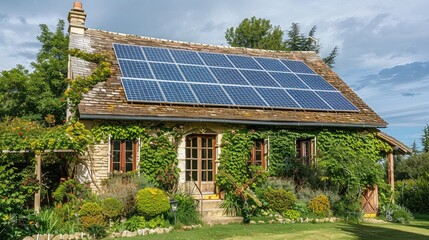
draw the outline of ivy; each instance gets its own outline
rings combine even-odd
[[[69,87],[65,92],[65,96],[69,99],[70,105],[70,110],[75,111],[77,106],[80,102],[82,98],[82,94],[86,93],[93,87],[98,83],[104,81],[112,74],[111,65],[109,61],[111,57],[107,54],[97,53],[87,53],[82,51],[78,49],[69,49],[69,54],[74,57],[80,58],[89,62],[97,64],[95,69],[90,76],[82,77],[84,76],[79,76],[74,79],[68,79]]]
[[[375,131],[367,131],[359,129],[292,129],[266,129],[262,128],[257,130],[250,129],[230,130],[224,133],[222,140],[222,153],[220,157],[220,164],[219,169],[229,174],[238,182],[243,183],[249,178],[249,172],[246,163],[250,156],[254,140],[259,139],[269,139],[269,174],[276,176],[284,175],[285,166],[295,159],[295,147],[297,139],[316,138],[317,146],[317,163],[308,171],[318,171],[317,168],[321,169],[321,175],[317,177],[319,182],[325,181],[323,183],[338,188],[342,194],[349,189],[363,188],[377,184],[382,184],[383,177],[384,173],[381,166],[378,162],[391,148],[388,144],[377,138]],[[222,186],[227,183],[221,176],[217,176],[217,183]]]
[[[68,123],[64,125],[51,127],[44,127],[36,122],[29,121],[23,119],[16,118],[12,119],[7,119],[1,122],[0,123],[0,149],[4,150],[17,151],[25,150],[36,151],[65,149],[74,150],[78,152],[82,152],[86,150],[86,146],[92,142],[92,137],[89,131],[85,129],[84,125],[80,122]]]
[[[146,123],[138,122],[126,122],[106,121],[96,124],[91,130],[96,141],[107,140],[109,136],[113,139],[124,140],[140,139],[141,143],[140,154],[140,169],[141,173],[145,174],[149,180],[159,187],[166,187],[171,190],[171,185],[177,184],[179,170],[177,167],[177,150],[178,144],[184,133],[183,130],[183,126],[166,127],[147,122]]]

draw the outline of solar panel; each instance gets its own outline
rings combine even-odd
[[[224,86],[225,90],[235,103],[236,105],[249,106],[267,106],[263,99],[259,97],[255,90],[251,87],[229,86]]]
[[[204,61],[207,66],[228,67],[230,68],[234,67],[224,54],[219,54],[203,52],[200,52],[198,53]]]
[[[321,77],[317,75],[311,75],[297,74],[298,77],[307,85],[312,89],[317,90],[337,90],[333,87],[328,83]]]
[[[140,101],[163,102],[165,101],[161,91],[156,81],[142,80],[136,80],[132,79],[122,78],[122,83],[124,87],[125,93],[128,100]]]
[[[331,92],[317,91],[316,93],[330,105],[333,109],[338,110],[348,110],[355,111],[359,109],[356,107],[347,100],[341,93],[337,92]]]
[[[312,91],[298,90],[287,90],[287,91],[299,104],[302,108],[308,109],[327,110],[331,110],[331,108],[317,95]]]
[[[117,44],[113,44],[122,75],[122,84],[128,101],[132,101],[200,105],[218,105],[225,106],[300,109],[307,109],[323,111],[360,111],[353,104],[323,78],[317,74],[302,61],[256,57],[185,50]]]
[[[200,103],[205,104],[226,105],[233,105],[233,104],[220,85],[197,84],[190,84],[191,88],[194,90],[195,94],[199,100]]]
[[[137,46],[128,45],[114,44],[114,47],[117,58],[128,59],[145,60],[144,54],[143,53],[141,47]]]
[[[280,87],[280,86],[267,72],[263,71],[242,70],[241,70],[240,71],[250,84],[250,85],[257,86],[265,86],[276,87]]]
[[[149,64],[153,72],[156,79],[161,80],[169,80],[184,81],[184,80],[177,66],[178,65],[172,64],[160,63],[150,62]]]
[[[295,108],[293,109],[300,108],[300,107],[287,93],[284,89],[266,88],[256,88],[256,89],[259,93],[265,100],[268,104],[269,106],[284,107]]]
[[[299,61],[283,60],[279,60],[288,67],[292,72],[299,73],[305,73],[314,74],[316,73],[303,62]]]
[[[163,48],[147,47],[142,47],[147,59],[147,60],[151,61],[166,62],[174,62],[168,50]]]
[[[174,103],[189,103],[196,102],[196,99],[192,92],[191,88],[190,87],[187,83],[171,82],[159,82],[159,84],[163,92],[167,102]]]
[[[212,72],[219,82],[223,84],[228,84],[245,85],[249,85],[249,84],[243,77],[237,69],[219,68],[210,68]]]
[[[176,50],[170,50],[171,53],[173,57],[177,63],[190,64],[200,65],[204,65],[203,61],[201,59],[197,53],[192,51]]]
[[[147,63],[148,62],[125,60],[119,59],[119,65],[122,72],[122,76],[124,77],[137,78],[144,78],[153,79],[153,76]]]
[[[269,73],[282,87],[289,88],[308,89],[308,88],[304,83],[304,82],[299,79],[296,75],[292,73],[274,72],[269,72]]]
[[[262,70],[261,66],[252,58],[250,57],[241,56],[237,55],[226,55],[235,66],[236,68],[251,69],[258,69]]]
[[[270,71],[274,71],[289,72],[290,70],[283,64],[278,59],[262,58],[255,58],[255,59],[265,70]]]
[[[188,82],[200,82],[213,83],[217,83],[216,79],[213,76],[207,67],[199,66],[179,65],[179,67]]]

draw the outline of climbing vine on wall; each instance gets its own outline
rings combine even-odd
[[[69,88],[65,91],[65,95],[69,100],[70,106],[69,106],[72,113],[75,113],[77,106],[82,98],[82,94],[86,93],[93,87],[98,83],[106,80],[112,73],[110,66],[111,66],[109,61],[110,57],[108,54],[100,53],[87,53],[78,49],[71,49],[69,52],[72,57],[80,58],[89,62],[95,63],[97,65],[91,75],[85,77],[83,76],[79,76],[74,79],[68,79],[69,84]]]
[[[166,127],[161,125],[149,123],[127,122],[102,122],[91,129],[92,132],[96,141],[107,140],[110,134],[111,139],[123,140],[140,139],[141,143],[140,154],[140,171],[147,176],[149,180],[160,186],[165,186],[169,184],[163,176],[168,175],[173,178],[170,181],[177,182],[179,169],[177,167],[177,150],[178,144],[184,133],[183,130],[183,126]]]
[[[240,130],[230,130],[225,133],[222,139],[222,153],[220,157],[220,164],[219,168],[234,177],[236,181],[243,182],[249,177],[246,166],[246,162],[250,156],[254,140],[259,139],[269,139],[269,174],[276,176],[283,175],[284,168],[287,163],[295,158],[295,147],[297,139],[315,138],[317,145],[317,164],[321,169],[323,173],[319,178],[324,181],[333,184],[342,185],[344,190],[346,185],[351,185],[359,187],[365,187],[382,182],[383,172],[380,165],[376,162],[382,158],[385,153],[391,150],[390,146],[377,138],[375,132],[352,129],[345,130],[329,129],[296,130],[292,129],[262,129],[254,130],[242,129]],[[218,184],[222,185],[225,180],[218,176]]]

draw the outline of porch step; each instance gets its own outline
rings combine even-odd
[[[219,196],[220,195],[214,194],[204,194],[202,195],[202,199],[207,200],[216,200],[220,199]],[[200,195],[193,195],[194,199],[198,199],[198,201],[201,197]]]
[[[224,213],[224,209],[220,207],[222,206],[223,200],[218,200],[220,199],[214,200],[205,199],[201,201],[200,201],[198,210],[199,208],[202,218],[202,219],[205,223],[209,225],[220,224],[237,223],[241,223],[244,219],[241,217],[225,216]],[[202,211],[200,207],[202,203]]]

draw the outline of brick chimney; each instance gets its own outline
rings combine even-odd
[[[69,33],[82,34],[84,34],[85,28],[86,13],[84,11],[82,7],[82,3],[80,2],[74,2],[73,7],[70,11],[68,17],[69,24],[69,28],[68,29]]]

